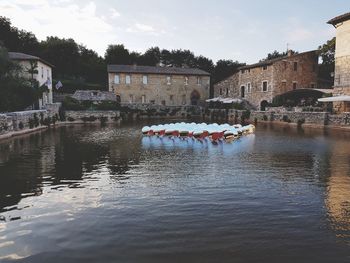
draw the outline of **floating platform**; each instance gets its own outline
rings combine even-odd
[[[227,124],[220,124],[214,123],[210,124],[204,123],[191,123],[179,122],[181,123],[159,124],[161,125],[144,126],[142,129],[142,134],[145,136],[167,136],[172,137],[191,138],[201,140],[208,138],[214,143],[220,141],[232,142],[233,141],[241,136],[248,134],[251,134],[255,132],[255,126],[251,124],[244,126],[237,124],[233,125]]]

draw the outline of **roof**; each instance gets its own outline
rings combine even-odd
[[[321,98],[317,100],[320,102],[343,102],[347,101],[345,102],[350,102],[350,96],[342,95],[344,96],[339,96],[331,97]]]
[[[266,60],[253,64],[240,67],[239,70],[253,68],[270,65],[281,60],[292,58],[298,56],[304,55],[308,53],[313,53],[317,51],[315,50],[311,50],[313,51],[302,52],[304,53],[299,53],[288,56],[288,55],[272,59],[268,60]]]
[[[76,90],[74,94],[73,93],[72,98],[76,99],[80,101],[116,101],[116,94],[112,92],[107,91],[93,90]]]
[[[329,24],[335,25],[341,22],[348,20],[350,20],[350,12],[343,14],[336,17],[335,17],[327,22]]]
[[[107,70],[108,72],[119,73],[131,73],[152,74],[161,74],[170,75],[168,74],[177,75],[195,75],[210,76],[210,73],[207,72],[203,70],[195,68],[190,68],[168,67],[161,67],[147,66],[125,65],[109,65],[107,66]]]
[[[23,53],[17,52],[8,52],[9,58],[13,60],[27,60],[40,61],[45,64],[51,67],[53,67],[55,66],[39,57]]]

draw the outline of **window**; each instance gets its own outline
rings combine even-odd
[[[114,78],[114,83],[116,84],[120,84],[120,76],[119,75],[115,75]]]
[[[251,83],[247,83],[247,92],[250,93],[251,93]]]
[[[244,74],[245,72],[244,68],[243,70],[242,68],[241,73]]]
[[[184,81],[185,85],[188,85],[188,80],[189,80],[187,76],[185,78],[185,83]]]
[[[41,67],[41,77],[44,78],[44,69],[45,68]]]
[[[141,97],[141,102],[142,104],[146,103],[146,97],[147,96],[143,95]]]
[[[245,86],[241,86],[241,97],[244,98],[245,96]]]
[[[263,65],[263,70],[267,70],[268,66],[266,64],[264,67]]]
[[[155,100],[150,100],[151,105],[152,104],[155,104]]]
[[[268,90],[268,82],[267,81],[263,81],[262,84],[262,90],[263,92],[267,92]]]
[[[147,75],[143,75],[142,80],[143,84],[146,85],[148,84],[148,76]]]
[[[201,77],[197,77],[197,85],[201,85],[202,82]]]
[[[226,88],[226,95],[227,97],[229,93],[229,89],[227,88]]]
[[[125,82],[127,84],[131,84],[131,76],[130,75],[126,75]]]
[[[287,88],[286,81],[282,81],[282,91],[284,92],[288,91],[286,90]]]
[[[133,103],[134,97],[133,99],[133,95],[129,95],[129,103]]]
[[[293,90],[297,89],[297,82],[293,82],[292,86],[293,84],[292,88],[293,86]]]
[[[162,100],[161,103],[164,107],[166,104],[165,100]]]
[[[171,95],[170,94],[169,99],[172,105],[173,103],[174,105],[174,97],[175,96]]]
[[[186,95],[182,95],[182,104],[185,105],[186,103]]]
[[[167,76],[166,79],[167,81],[167,85],[171,85],[171,76]]]
[[[222,95],[222,88],[220,88],[219,93],[219,95]]]
[[[50,77],[49,70],[48,68],[47,71],[47,79]]]
[[[315,88],[315,84],[313,83],[312,82],[310,86],[312,90],[313,89]]]
[[[294,72],[295,71],[299,70],[298,69],[298,62],[294,62],[293,65]]]

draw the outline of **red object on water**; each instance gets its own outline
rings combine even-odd
[[[165,130],[161,130],[159,133],[159,135],[165,135]]]
[[[179,131],[173,131],[172,135],[178,137],[179,135]]]
[[[150,130],[148,133],[149,136],[153,136],[154,134],[153,130]]]
[[[193,137],[193,132],[189,132],[188,135],[188,137]]]

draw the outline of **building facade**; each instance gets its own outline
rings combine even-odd
[[[339,16],[332,19],[327,22],[332,25],[336,28],[336,37],[335,60],[334,85],[334,89],[333,96],[350,96],[350,12]],[[334,102],[333,105],[336,112],[343,111],[350,112],[350,101],[345,101],[341,102]]]
[[[264,110],[268,103],[272,102],[273,98],[286,92],[298,89],[312,89],[317,87],[318,55],[316,51],[311,51],[298,54],[292,54],[289,52],[287,56],[261,62],[239,68],[238,72],[226,79],[214,85],[214,97],[226,97],[246,99],[252,106],[258,109]]]
[[[40,98],[38,103],[39,109],[43,108],[47,104],[53,103],[52,84],[52,71],[53,65],[38,57],[22,53],[14,52],[9,52],[9,58],[19,63],[20,66],[22,67],[23,77],[30,79],[32,76],[28,71],[32,69],[32,62],[36,62],[37,67],[36,69],[38,74],[34,74],[33,78],[39,82],[39,86],[46,85],[49,91],[43,93],[42,98]]]
[[[154,104],[168,106],[193,105],[199,105],[209,98],[210,80],[210,74],[200,69],[185,68],[165,67],[138,66],[134,65],[108,65],[108,72],[109,90],[115,93],[119,101],[123,104]]]

